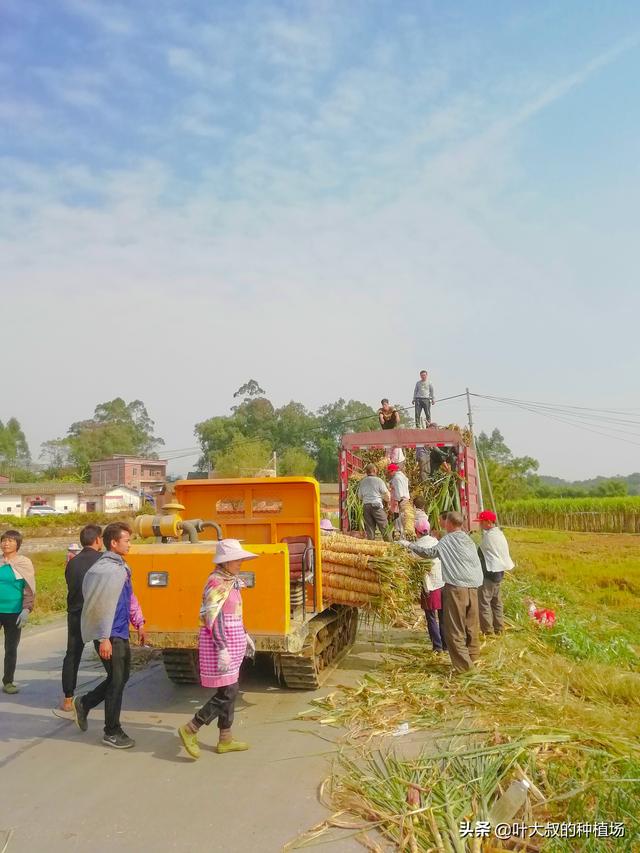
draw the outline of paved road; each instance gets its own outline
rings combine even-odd
[[[370,644],[360,642],[321,692],[311,694],[279,689],[268,666],[257,666],[245,679],[236,720],[236,734],[252,743],[247,753],[219,756],[212,751],[217,732],[213,726],[202,730],[203,753],[199,762],[190,761],[180,747],[175,728],[190,716],[210,693],[198,687],[176,687],[166,679],[161,663],[155,662],[134,674],[125,694],[124,729],[138,741],[135,750],[119,752],[101,745],[103,719],[101,708],[92,713],[87,734],[81,734],[74,724],[55,717],[51,710],[59,699],[59,670],[66,638],[65,626],[59,623],[23,632],[17,675],[23,691],[13,698],[0,693],[0,851],[9,831],[13,830],[6,853],[48,853],[157,851],[245,853],[249,851],[279,851],[283,844],[327,815],[317,800],[317,786],[328,773],[330,744],[314,735],[315,725],[295,720],[297,713],[307,708],[309,698],[327,691],[333,683],[348,682],[374,666],[375,655]],[[97,681],[102,665],[87,652],[80,672],[81,685]],[[321,847],[330,851],[362,851],[354,838],[344,838]],[[323,737],[336,737],[335,729],[322,729]]]

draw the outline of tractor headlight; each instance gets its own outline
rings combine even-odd
[[[166,587],[168,584],[168,572],[164,571],[159,571],[155,572],[148,572],[148,585],[151,587]]]

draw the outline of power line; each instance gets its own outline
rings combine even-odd
[[[173,461],[183,458],[188,458],[203,451],[202,447],[197,446],[192,448],[184,448],[174,453],[180,455],[174,455],[170,452],[163,454],[164,458],[168,461]],[[369,421],[376,417],[376,413],[374,413],[340,421],[334,427],[340,430],[347,426],[365,421]],[[307,440],[311,435],[324,432],[326,428],[322,426],[317,426],[309,429],[301,436],[302,440]],[[252,438],[246,438],[235,443],[234,447],[241,447],[255,442],[261,440],[259,435]],[[463,393],[440,398],[436,401],[438,404],[463,397],[466,395]],[[396,406],[397,411],[408,411],[413,408],[413,404],[402,407]]]
[[[517,401],[506,398],[500,398],[489,395],[485,395],[473,393],[472,396],[480,398],[493,400],[556,421],[610,439],[634,445],[635,446],[640,446],[640,442],[636,442],[628,439],[586,426],[575,421],[562,416],[561,412],[553,413],[545,409],[534,403],[530,404],[525,401]]]

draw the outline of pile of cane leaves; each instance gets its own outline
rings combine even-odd
[[[559,585],[549,590],[550,604],[561,604],[555,629],[542,628],[528,618],[525,600],[532,591],[539,598],[542,587],[530,588],[525,574],[505,580],[507,631],[503,637],[484,640],[478,669],[461,676],[452,676],[447,655],[434,654],[421,631],[390,638],[378,670],[365,675],[356,686],[343,686],[314,701],[304,716],[340,731],[340,749],[332,775],[323,787],[323,800],[334,814],[304,837],[305,843],[316,843],[337,827],[348,828],[371,850],[443,851],[447,853],[488,853],[495,850],[549,851],[556,853],[575,851],[636,851],[640,849],[640,675],[636,653],[637,635],[616,623],[617,614],[606,612],[594,615],[578,601],[563,611],[572,593]],[[462,837],[460,822],[485,820],[491,805],[515,778],[527,778],[533,785],[526,809],[516,817],[527,824],[553,822],[622,822],[625,828],[625,837],[531,838],[519,842]],[[400,738],[389,737],[407,723],[411,740],[418,740],[419,754],[407,757]]]

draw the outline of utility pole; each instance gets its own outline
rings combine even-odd
[[[480,510],[484,509],[481,481],[481,474],[479,464],[479,459],[473,426],[473,422],[470,393],[468,386],[466,389],[466,394],[468,410],[468,423],[472,438],[472,442],[476,458],[477,479],[478,487],[478,495]]]

